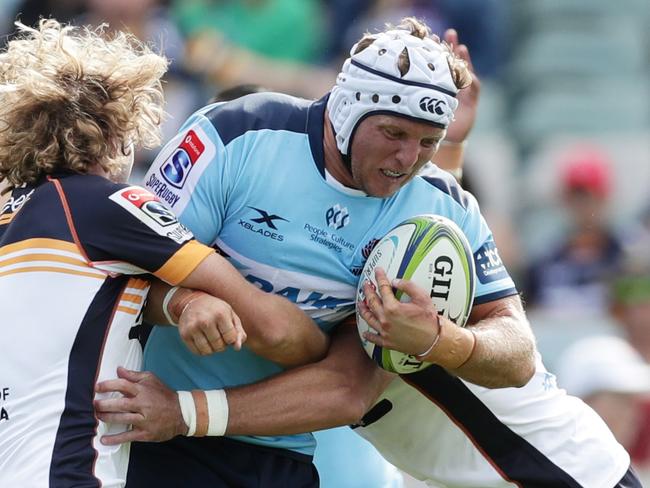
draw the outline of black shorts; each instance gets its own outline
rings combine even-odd
[[[623,478],[619,482],[614,488],[643,488],[642,484],[638,478],[632,467],[630,467]]]
[[[163,443],[132,443],[126,488],[288,488],[317,488],[319,484],[318,474],[310,456],[287,450],[264,447],[238,441],[224,437],[207,437],[199,438],[178,437]]]

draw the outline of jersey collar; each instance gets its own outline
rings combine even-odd
[[[320,99],[313,102],[309,107],[307,121],[307,130],[311,152],[315,163],[320,174],[325,180],[325,165],[323,141],[324,139],[324,115],[330,93]]]

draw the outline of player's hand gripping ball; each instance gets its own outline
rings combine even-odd
[[[469,243],[463,232],[452,220],[436,215],[419,215],[403,222],[394,228],[378,242],[370,254],[364,266],[357,290],[357,304],[364,300],[363,283],[368,279],[376,288],[375,268],[380,267],[384,269],[389,280],[397,278],[409,280],[428,291],[439,314],[448,318],[459,326],[465,326],[473,304],[475,285],[475,272],[473,256]],[[376,333],[361,316],[357,307],[357,326],[365,351],[379,366],[388,371],[402,374],[413,373],[427,367],[431,364],[420,361],[415,356],[392,350],[383,348],[364,339],[362,334],[367,331]],[[402,302],[411,301],[407,295],[397,289],[396,296]]]

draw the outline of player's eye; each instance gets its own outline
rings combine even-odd
[[[385,127],[384,132],[390,139],[398,139],[402,136],[402,132],[398,130],[390,128],[386,128]]]
[[[423,147],[427,148],[431,148],[436,146],[437,145],[439,141],[436,139],[422,139],[420,143]]]

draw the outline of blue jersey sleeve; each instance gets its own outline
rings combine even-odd
[[[469,192],[464,192],[463,197],[466,208],[465,215],[461,223],[462,229],[468,239],[473,252],[476,272],[476,288],[474,305],[484,303],[515,294],[517,293],[515,285],[500,257],[492,233],[480,211],[477,201]]]
[[[174,138],[161,150],[145,176],[144,185],[162,201],[166,203],[184,225],[190,229],[198,240],[206,244],[212,244],[221,230],[226,213],[227,197],[232,186],[231,158],[212,122],[204,115],[205,110],[196,113],[189,118]],[[213,109],[214,105],[206,108]]]

